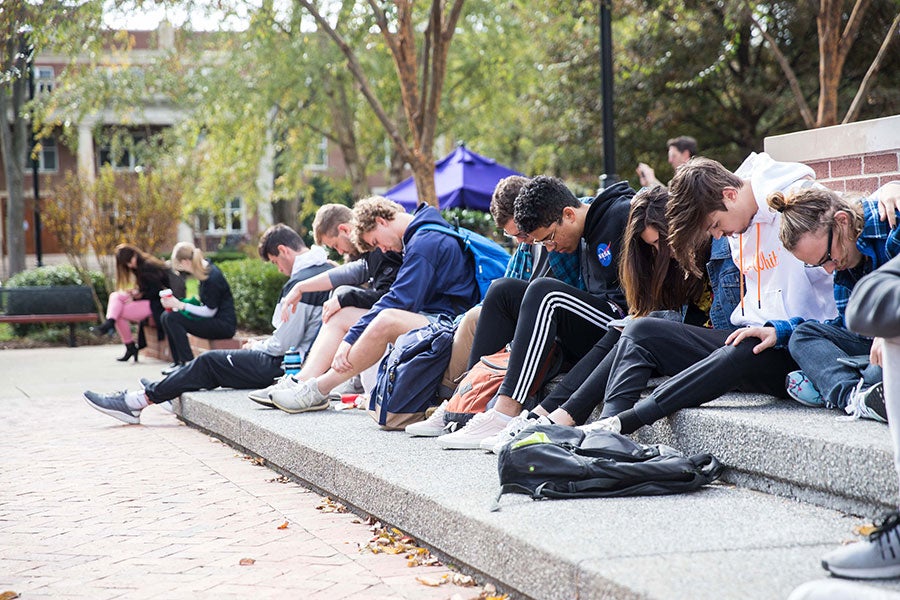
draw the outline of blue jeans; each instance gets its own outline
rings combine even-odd
[[[844,328],[813,321],[808,321],[799,325],[791,335],[789,346],[791,355],[822,396],[828,408],[845,408],[850,392],[863,376],[869,386],[881,380],[881,368],[871,365],[862,372],[852,367],[839,363],[836,359],[857,355],[869,354],[872,342],[871,338],[863,337]]]

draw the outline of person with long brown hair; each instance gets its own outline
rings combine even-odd
[[[130,244],[119,244],[115,250],[116,272],[116,290],[110,294],[106,314],[106,321],[100,326],[92,330],[101,335],[110,334],[115,328],[126,348],[125,354],[116,360],[125,362],[132,358],[137,362],[139,349],[133,338],[131,323],[139,323],[152,315],[157,324],[163,311],[158,292],[169,287],[169,270],[164,262]]]

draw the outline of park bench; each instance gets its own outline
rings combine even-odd
[[[24,287],[0,287],[0,323],[25,324],[67,323],[69,327],[69,346],[73,348],[76,344],[75,335],[75,323],[98,322],[98,315],[91,288],[87,286],[26,286]]]

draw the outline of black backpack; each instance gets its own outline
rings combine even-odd
[[[585,433],[579,429],[557,425],[539,425],[533,429],[524,431],[500,451],[498,463],[501,490],[493,510],[499,510],[499,498],[505,493],[529,494],[533,499],[554,498],[585,498],[672,494],[692,491],[719,478],[724,468],[711,453],[686,457],[674,449],[663,445],[644,445],[618,434],[602,430]]]

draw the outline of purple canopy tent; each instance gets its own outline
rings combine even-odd
[[[435,183],[440,209],[460,207],[488,211],[493,190],[499,181],[508,176],[521,174],[504,166],[489,158],[484,157],[467,149],[461,143],[453,152],[435,164]],[[409,210],[414,209],[418,203],[417,191],[413,178],[408,178],[386,192],[386,197],[399,203]]]

